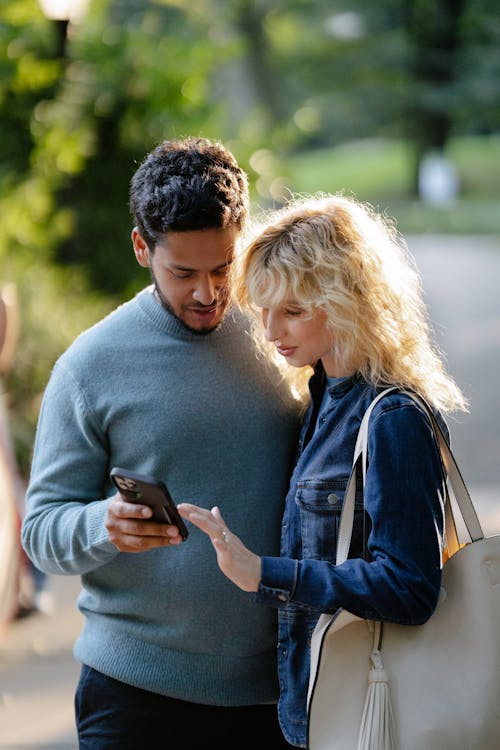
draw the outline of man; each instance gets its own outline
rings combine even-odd
[[[276,625],[272,610],[255,606],[252,596],[235,590],[218,570],[209,539],[193,527],[183,543],[176,527],[150,521],[151,510],[114,493],[108,472],[115,466],[152,475],[166,483],[176,502],[187,501],[210,507],[217,502],[235,531],[244,532],[261,554],[278,554],[281,512],[297,438],[297,408],[285,385],[254,348],[247,319],[230,302],[227,273],[248,214],[248,181],[231,154],[219,143],[193,138],[159,144],[142,163],[131,180],[130,205],[135,224],[131,237],[137,261],[149,269],[153,284],[76,339],[55,365],[44,398],[39,419],[23,533],[24,547],[37,566],[48,573],[79,574],[83,584],[78,603],[86,622],[75,646],[75,657],[83,663],[76,699],[76,718],[81,749],[181,747],[187,749],[210,745],[231,749],[243,742],[261,749],[287,747],[277,723]]]

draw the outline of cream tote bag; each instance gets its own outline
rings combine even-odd
[[[308,699],[308,750],[500,750],[500,536],[485,537],[462,477],[444,436],[428,405],[413,393],[408,393],[426,412],[433,427],[447,473],[445,524],[447,561],[444,565],[440,598],[435,612],[423,626],[407,626],[363,620],[343,609],[333,614],[322,614],[312,635],[311,652],[311,671]],[[361,424],[339,529],[337,565],[347,559],[352,531],[357,468],[360,460],[365,477],[368,422],[373,405],[391,389],[387,389],[372,402]]]

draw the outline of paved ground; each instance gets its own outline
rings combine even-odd
[[[500,371],[500,238],[492,239],[469,237],[427,237],[409,238],[409,244],[422,274],[425,294],[436,336],[447,358],[448,368],[470,401],[470,413],[449,421],[455,453],[467,481],[477,485],[500,486],[500,389],[497,384]]]
[[[48,580],[47,592],[52,596],[53,606],[50,614],[36,614],[17,621],[9,627],[0,639],[0,749],[5,750],[77,750],[78,746],[73,721],[73,696],[79,672],[79,666],[72,657],[72,644],[80,629],[82,619],[75,606],[79,585],[78,579],[74,577],[55,577]]]
[[[500,277],[500,241],[471,238],[426,237],[411,239],[409,243],[422,273],[427,300],[442,349],[447,354],[449,368],[471,401],[471,412],[450,423],[455,452],[487,533],[500,533],[500,431],[498,427],[500,412],[500,390],[497,383],[500,370],[500,306],[498,288]],[[73,725],[73,696],[80,669],[71,656],[72,644],[81,626],[81,618],[75,606],[79,582],[73,578],[50,578],[48,590],[55,597],[52,614],[40,614],[16,622],[0,635],[0,749],[8,750],[78,750]]]

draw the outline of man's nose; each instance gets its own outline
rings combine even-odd
[[[209,305],[215,301],[217,294],[217,285],[215,279],[213,279],[211,275],[207,274],[198,278],[193,293],[194,300],[204,305]]]

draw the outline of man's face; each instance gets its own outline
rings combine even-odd
[[[132,233],[132,239],[137,260],[143,267],[149,267],[152,279],[155,285],[156,293],[161,303],[189,329],[198,333],[207,333],[215,329],[223,318],[228,302],[229,293],[227,272],[233,257],[238,231],[235,226],[225,229],[211,229],[166,233],[151,254],[141,236],[135,228]]]

